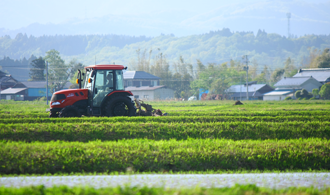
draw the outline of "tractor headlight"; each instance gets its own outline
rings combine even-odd
[[[51,104],[52,106],[56,105],[60,105],[62,103],[58,102],[54,102]]]

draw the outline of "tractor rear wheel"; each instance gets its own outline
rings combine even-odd
[[[104,112],[105,116],[136,116],[136,108],[134,102],[127,96],[119,95],[115,95],[117,96],[111,97],[108,101],[105,106],[105,108]]]
[[[59,113],[59,117],[81,117],[81,114],[78,109],[74,106],[67,106],[63,108]]]

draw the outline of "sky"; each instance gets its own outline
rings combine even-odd
[[[83,19],[84,18],[88,18],[101,17],[109,14],[118,15],[134,15],[147,14],[155,12],[169,12],[172,10],[183,10],[195,13],[207,12],[209,10],[228,3],[228,1],[220,0],[206,0],[202,1],[198,0],[156,0],[120,0],[122,1],[114,0],[46,0],[0,0],[0,15],[2,19],[0,21],[0,28],[13,29],[24,27],[32,23],[40,23],[42,24],[53,23],[57,24],[75,18]],[[244,2],[241,0],[232,0],[231,3],[236,2]]]
[[[13,30],[23,28],[35,23],[44,24],[62,24],[69,23],[73,21],[77,23],[90,19],[103,17],[111,15],[116,21],[116,17],[120,18],[129,17],[131,21],[139,17],[138,22],[140,26],[152,26],[152,21],[155,23],[164,23],[164,26],[175,23],[177,19],[182,21],[177,25],[198,25],[199,20],[203,29],[207,32],[217,28],[222,29],[221,26],[213,24],[219,21],[219,17],[206,18],[203,22],[203,15],[210,16],[213,12],[218,14],[217,9],[223,8],[225,10],[226,6],[253,5],[262,5],[262,2],[275,2],[268,0],[191,0],[119,0],[53,0],[0,0],[0,29]],[[330,4],[330,0],[288,0],[284,2],[296,3],[298,5],[302,3],[310,3],[315,4],[326,3]],[[234,10],[225,14],[231,15],[239,12],[240,9]],[[303,17],[300,13],[296,18]],[[231,25],[224,23],[224,27]],[[237,31],[244,28],[237,27]],[[306,18],[310,20],[317,20],[312,18]],[[172,13],[176,17],[171,17]],[[285,16],[281,19],[284,20]],[[196,19],[197,23],[194,21]],[[144,31],[139,32],[143,33]]]

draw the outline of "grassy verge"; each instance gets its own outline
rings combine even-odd
[[[296,170],[313,170],[330,169],[330,141],[319,139],[283,140],[277,140],[255,141],[248,140],[240,141],[209,139],[191,139],[184,141],[168,140],[170,141],[157,141],[140,139],[142,140],[129,140],[106,142],[91,142],[87,143],[75,142],[54,142],[42,143],[36,142],[32,143],[12,142],[0,143],[1,166],[0,173],[5,174],[32,174],[84,172],[101,172],[126,171],[127,168],[141,172],[160,171],[167,171],[172,170],[173,172],[184,171],[229,170]]]
[[[193,195],[197,194],[210,195],[220,194],[229,195],[239,195],[246,194],[255,195],[259,194],[266,195],[276,195],[280,194],[291,195],[296,195],[300,194],[309,195],[309,194],[316,195],[330,194],[330,188],[320,190],[312,187],[304,187],[296,188],[294,187],[282,189],[271,189],[258,187],[254,185],[236,185],[232,187],[216,188],[200,188],[198,187],[190,189],[168,189],[161,187],[121,187],[105,188],[97,189],[90,187],[73,187],[61,186],[46,188],[43,186],[26,187],[18,188],[12,188],[0,187],[0,194],[4,194],[23,195],[27,194],[31,195],[50,194],[59,194],[82,195],[88,194],[99,195],[111,194],[126,195],[149,195],[164,194],[162,195],[171,194],[180,194]]]

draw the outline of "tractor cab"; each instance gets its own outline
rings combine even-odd
[[[63,117],[78,117],[82,115],[93,116],[136,116],[136,109],[134,103],[129,96],[134,95],[129,91],[125,91],[124,86],[123,70],[127,70],[123,65],[92,65],[85,68],[85,74],[78,70],[77,84],[79,85],[79,89],[62,90],[54,93],[51,102],[50,116],[54,117],[58,116]]]

